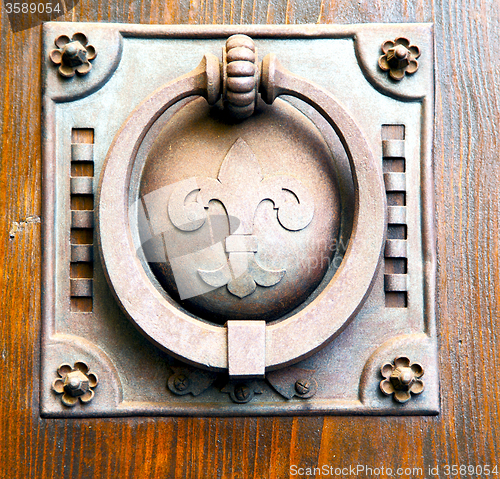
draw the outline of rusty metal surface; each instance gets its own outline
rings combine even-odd
[[[55,38],[72,34],[67,23],[45,25],[44,192],[44,331],[42,345],[42,414],[52,416],[159,414],[239,415],[256,414],[427,414],[439,411],[434,310],[434,257],[430,155],[433,98],[432,29],[425,25],[282,27],[168,27],[75,25],[99,51],[90,74],[64,81],[47,58]],[[156,213],[182,233],[183,243],[218,218],[227,218],[227,228],[215,227],[220,246],[211,267],[191,258],[189,265],[209,290],[187,302],[171,293],[178,285],[174,271],[183,262],[151,261],[142,229]],[[68,266],[72,255],[88,255],[69,246],[70,227],[92,227],[88,213],[70,214],[69,194],[91,187],[98,196],[96,243],[104,264],[95,261],[92,290],[94,309],[89,313],[70,311]],[[248,319],[267,319],[265,353],[266,379],[227,381],[228,354],[227,335],[222,312],[239,306]],[[67,409],[49,387],[59,364],[84,360],[101,378],[92,403]],[[393,357],[410,357],[425,368],[425,390],[404,404],[391,400],[380,389],[380,368]],[[381,43],[403,35],[412,39],[422,54],[417,72],[397,83],[378,67]],[[71,182],[63,163],[71,156],[71,128],[93,128],[96,140],[92,150],[95,181]],[[286,252],[291,241],[302,251],[319,232],[337,244],[334,252],[324,245],[315,252],[328,265],[303,278]],[[265,146],[274,119],[286,136],[289,125],[303,124],[313,155],[293,158],[293,153]],[[199,142],[176,145],[171,133],[191,136],[198,111],[203,127],[217,121],[226,138],[208,134]],[[402,289],[409,292],[405,308],[386,307],[385,294]],[[404,124],[405,141],[381,139],[382,126]],[[383,171],[382,158],[404,155],[405,172]],[[404,274],[384,274],[384,257],[407,261]],[[408,238],[392,238],[385,244],[387,224],[404,223]],[[140,76],[141,64],[168,57],[161,72]],[[228,35],[245,33],[256,40],[255,50],[241,34],[226,46],[220,69],[218,53]],[[405,204],[386,207],[388,193],[405,194]],[[222,105],[236,117],[237,121],[213,117]],[[288,279],[304,284],[302,295],[294,295]],[[143,206],[154,192],[159,210]],[[272,205],[258,223],[256,213],[267,202]],[[131,327],[126,315],[150,339],[149,343]],[[281,309],[275,307],[278,298],[293,293]],[[206,152],[190,156],[181,151],[197,147]],[[252,81],[269,106],[259,103]],[[62,213],[62,220],[55,221],[54,204]],[[194,95],[204,96],[206,100],[184,101]],[[252,299],[263,311],[252,310]],[[244,333],[234,342],[244,344]]]

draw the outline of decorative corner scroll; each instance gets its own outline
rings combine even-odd
[[[44,96],[58,103],[63,102],[72,102],[88,96],[94,93],[104,86],[112,77],[121,60],[123,45],[123,37],[118,29],[102,24],[81,24],[77,25],[71,22],[48,22],[43,24],[43,54],[46,59],[43,63],[42,73]],[[76,75],[81,76],[80,81],[70,81]],[[78,28],[77,33],[68,36],[67,32],[74,31]],[[91,46],[87,40],[91,39]]]
[[[205,283],[216,288],[226,285],[229,292],[239,298],[243,298],[253,293],[257,284],[264,287],[270,287],[279,283],[286,273],[286,269],[274,270],[266,269],[258,263],[255,254],[258,250],[258,237],[253,235],[254,218],[258,205],[265,200],[271,200],[277,212],[277,218],[282,227],[291,231],[298,231],[308,227],[314,215],[314,201],[312,196],[304,185],[297,179],[287,176],[273,176],[264,179],[258,161],[250,148],[244,140],[240,138],[232,145],[221,166],[217,180],[212,178],[192,178],[181,183],[173,192],[168,203],[168,214],[174,226],[183,231],[194,231],[202,227],[206,220],[210,201],[217,200],[224,204],[229,220],[230,234],[225,241],[225,249],[229,256],[228,262],[215,270],[197,270]],[[188,201],[191,196],[194,200]]]
[[[167,384],[168,389],[173,393],[179,396],[187,395],[191,393],[194,396],[198,396],[210,387],[217,377],[217,374],[209,371],[205,371],[195,368],[186,366],[184,367],[171,367],[173,372],[168,379]]]
[[[425,98],[432,98],[434,93],[433,86],[434,69],[433,48],[433,31],[431,25],[407,24],[389,24],[380,26],[375,37],[368,29],[362,29],[357,32],[355,42],[355,53],[360,68],[365,77],[376,90],[383,94],[398,100],[409,101],[421,101]],[[396,72],[394,76],[402,78],[401,82],[390,75],[390,68],[397,71],[400,67],[399,60],[394,59],[395,64],[388,69],[385,60],[392,43],[396,48],[396,41],[403,38],[411,40],[407,47],[418,46],[418,50],[413,48],[405,61],[403,58],[403,67],[407,60],[410,64],[403,74]],[[418,72],[414,74],[416,65],[412,63],[414,59],[418,64]],[[414,58],[421,52],[421,57]]]
[[[230,382],[220,391],[223,393],[227,393],[232,401],[238,404],[242,404],[250,402],[254,398],[256,394],[263,394],[263,389],[257,381],[252,381],[248,382]]]
[[[292,399],[294,396],[303,399],[308,399],[314,396],[318,389],[318,384],[314,376],[316,371],[293,366],[287,368],[270,372],[266,374],[266,378],[270,385],[280,394],[288,400]]]

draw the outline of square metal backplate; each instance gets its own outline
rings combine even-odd
[[[436,414],[440,411],[435,316],[435,243],[433,223],[432,141],[434,98],[432,26],[428,24],[263,26],[161,26],[106,24],[47,23],[43,30],[43,257],[43,319],[41,385],[41,411],[44,416],[61,417],[145,415],[180,415],[215,416],[325,414]],[[207,51],[218,56],[227,37],[240,33],[253,37],[261,58],[272,51],[287,69],[327,90],[351,115],[363,132],[384,177],[387,196],[387,242],[369,295],[358,313],[330,343],[298,364],[251,381],[230,382],[227,375],[203,372],[168,355],[141,335],[122,312],[106,280],[98,251],[99,240],[94,221],[98,184],[108,150],[123,123],[141,102],[163,85],[196,67]],[[402,403],[381,391],[382,367],[404,357],[423,368],[424,390]],[[405,38],[419,48],[418,70],[396,81],[378,65],[384,42]],[[95,394],[87,404],[73,395],[73,408],[62,403],[65,374],[78,363],[85,363],[98,378],[92,375],[90,388]],[[317,125],[331,149],[346,157],[336,135],[317,112],[299,102],[289,100]],[[87,49],[84,67],[65,66],[58,52],[74,38]]]

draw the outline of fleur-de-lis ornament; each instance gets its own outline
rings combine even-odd
[[[240,138],[232,145],[221,166],[217,179],[211,178],[193,178],[183,181],[174,191],[169,199],[168,212],[170,219],[176,227],[184,231],[194,231],[202,227],[206,220],[210,201],[217,200],[223,204],[229,219],[229,235],[225,240],[225,249],[228,254],[228,262],[217,269],[209,271],[199,269],[198,273],[205,283],[215,288],[226,285],[229,292],[240,298],[246,297],[254,292],[257,284],[266,287],[273,286],[280,282],[286,272],[286,269],[270,270],[263,267],[256,261],[255,254],[258,250],[258,237],[253,235],[254,218],[258,205],[265,200],[271,200],[277,212],[277,218],[282,227],[291,231],[298,231],[308,226],[314,215],[314,201],[306,187],[297,179],[287,176],[273,176],[264,179],[258,161],[250,148],[244,140]],[[198,190],[195,201],[187,202],[186,199]]]

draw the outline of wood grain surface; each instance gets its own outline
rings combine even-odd
[[[394,469],[394,477],[419,479],[424,477],[499,477],[460,474],[445,476],[443,465],[500,465],[500,376],[495,368],[500,364],[500,276],[499,272],[500,106],[500,2],[492,0],[355,1],[341,0],[221,0],[103,1],[82,0],[59,20],[148,23],[293,23],[434,22],[436,42],[436,114],[434,156],[436,219],[438,231],[438,315],[442,400],[442,413],[436,417],[356,417],[216,419],[174,418],[137,418],[70,420],[40,419],[38,403],[40,312],[40,215],[41,209],[40,98],[40,26],[13,33],[2,3],[0,10],[0,109],[1,139],[0,216],[1,357],[0,478],[245,478],[315,477],[291,474],[291,466],[307,467],[364,465]],[[423,473],[396,474],[396,468],[423,468]],[[369,474],[329,476],[316,473],[316,477],[373,477]],[[429,475],[428,467],[441,466],[440,476]]]

